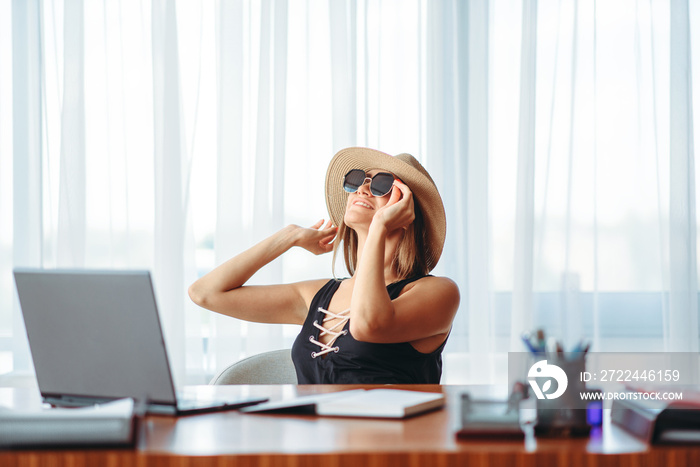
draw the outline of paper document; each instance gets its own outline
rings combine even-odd
[[[77,445],[130,445],[134,442],[135,420],[135,405],[133,399],[121,399],[116,401],[89,407],[77,408],[57,408],[26,410],[19,410],[0,408],[0,446],[36,446]]]

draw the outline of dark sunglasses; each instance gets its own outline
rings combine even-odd
[[[365,171],[360,169],[352,169],[344,177],[343,187],[346,192],[353,193],[357,191],[368,180],[370,180],[370,191],[374,197],[382,197],[390,193],[395,179],[393,174],[385,172],[376,173],[372,178],[368,177]]]

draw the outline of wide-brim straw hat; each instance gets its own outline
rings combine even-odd
[[[325,189],[326,193],[326,203],[333,224],[339,226],[344,217],[347,201],[349,194],[343,188],[344,177],[351,169],[361,169],[365,171],[376,169],[384,170],[392,173],[407,185],[413,193],[414,203],[419,206],[423,216],[426,230],[426,259],[429,271],[433,269],[438,262],[444,246],[446,231],[446,219],[444,207],[441,197],[433,180],[423,166],[410,154],[401,154],[394,156],[373,149],[358,147],[342,149],[331,159],[327,172]]]

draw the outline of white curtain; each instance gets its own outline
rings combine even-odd
[[[692,81],[691,35],[688,0],[676,0],[671,3],[670,16],[670,172],[671,183],[669,216],[670,276],[670,291],[668,325],[664,333],[667,350],[679,352],[699,350],[698,337],[697,217],[696,208],[694,146],[694,130]]]
[[[598,351],[698,351],[696,169],[694,161],[698,75],[698,6],[685,0],[629,0],[610,2],[511,0],[332,0],[133,1],[17,0],[0,2],[0,374],[31,371],[31,362],[11,274],[13,266],[151,269],[177,383],[201,383],[230,362],[258,352],[291,346],[297,327],[249,324],[198,309],[187,299],[186,287],[198,276],[291,222],[308,226],[327,216],[322,187],[328,160],[339,148],[363,144],[391,153],[410,152],[423,162],[438,184],[447,210],[448,233],[442,260],[434,273],[454,278],[463,299],[445,353],[445,382],[502,382],[505,351],[521,350],[520,333],[541,327],[569,347],[586,338]],[[287,282],[333,275],[329,255],[316,257],[295,248],[251,278],[253,283]],[[346,275],[340,263],[335,274]]]

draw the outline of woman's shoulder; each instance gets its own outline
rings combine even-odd
[[[324,287],[337,280],[335,279],[328,278],[324,279],[315,279],[297,282],[290,284],[297,289],[298,293],[302,296],[305,302],[310,303],[314,296]]]
[[[420,278],[410,284],[411,288],[402,294],[404,306],[410,311],[417,314],[424,320],[423,310],[431,309],[430,318],[434,331],[423,337],[432,338],[438,335],[442,335],[443,341],[460,306],[460,295],[458,286],[454,281],[446,277],[428,275]]]
[[[425,275],[413,281],[407,285],[404,291],[407,292],[410,290],[419,291],[430,291],[431,295],[435,294],[447,297],[453,297],[458,303],[459,299],[459,289],[456,283],[450,278],[441,276]]]
[[[431,275],[432,274],[428,274],[423,276],[418,277],[413,283],[429,284],[434,285],[440,285],[458,288],[456,282],[449,278],[448,277]]]
[[[298,289],[303,292],[308,293],[314,293],[330,282],[334,281],[334,279],[324,278],[326,279],[315,279],[297,282],[292,284]]]

